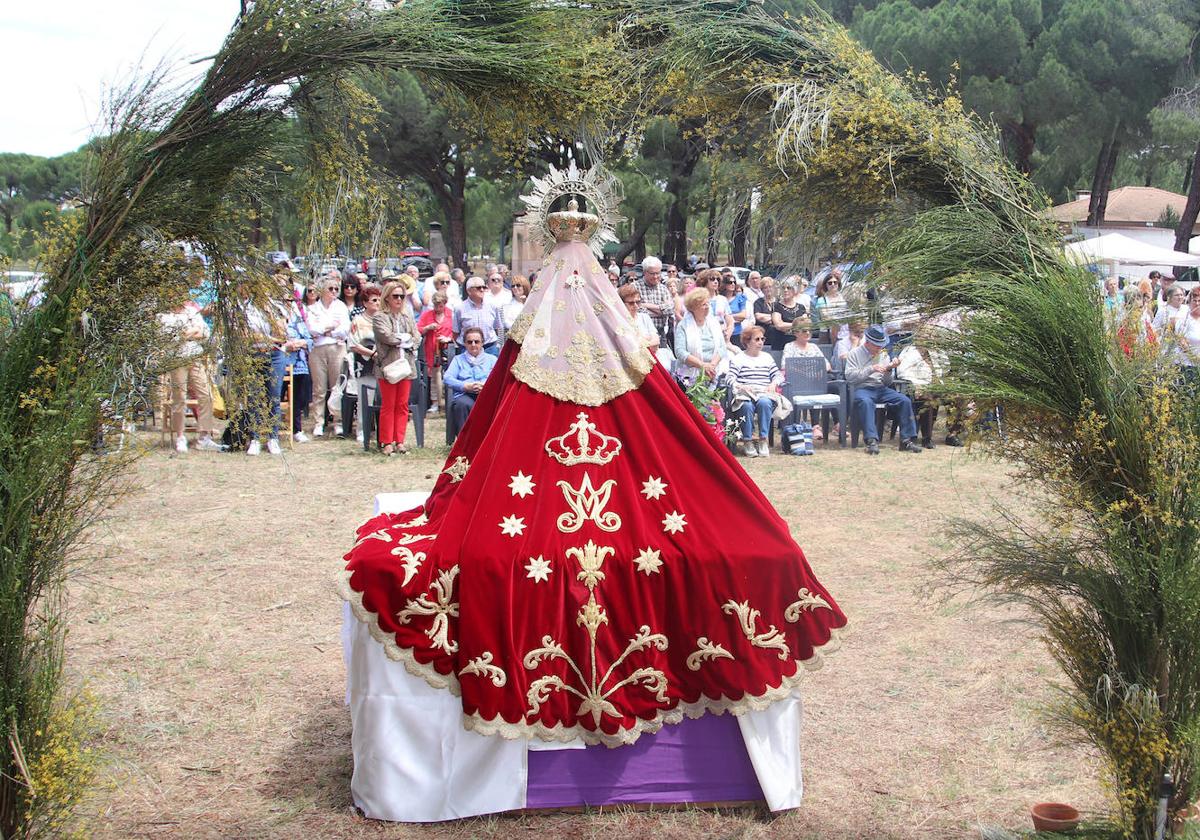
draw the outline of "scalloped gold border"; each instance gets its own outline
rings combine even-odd
[[[794,661],[798,666],[795,674],[784,678],[778,687],[768,689],[761,694],[746,696],[738,700],[704,697],[692,703],[682,703],[649,719],[639,719],[633,727],[611,734],[578,726],[567,727],[562,724],[549,727],[541,723],[510,723],[499,716],[489,719],[474,713],[463,713],[463,728],[485,735],[497,735],[508,740],[537,738],[543,741],[564,743],[580,740],[589,745],[600,744],[613,748],[635,743],[642,734],[658,732],[664,725],[678,724],[685,716],[695,719],[706,713],[740,715],[752,711],[761,711],[792,694],[803,678],[805,671],[815,671],[823,667],[825,657],[837,653],[847,632],[840,628],[833,628],[828,642],[814,648],[813,655],[807,659]],[[429,665],[418,662],[410,651],[396,645],[394,634],[379,628],[378,614],[365,609],[361,595],[348,584],[352,572],[343,569],[338,579],[338,592],[349,603],[356,618],[366,624],[372,637],[383,645],[388,658],[402,663],[407,671],[437,689],[447,689],[455,696],[462,695],[456,676],[442,675]]]

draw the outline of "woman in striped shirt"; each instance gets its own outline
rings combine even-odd
[[[783,383],[783,377],[771,355],[763,352],[765,332],[761,327],[754,326],[743,329],[745,352],[735,357],[730,364],[730,375],[734,390],[733,409],[740,415],[743,441],[743,454],[749,457],[765,457],[769,455],[768,440],[771,418],[777,404],[777,395]]]

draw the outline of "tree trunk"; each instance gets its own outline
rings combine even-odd
[[[734,224],[731,248],[731,261],[734,266],[746,266],[747,246],[750,232],[751,220],[751,206],[749,196],[745,203],[738,211]]]
[[[461,160],[455,160],[447,163],[449,171],[444,167],[440,170],[441,177],[437,183],[429,182],[445,216],[447,248],[452,266],[462,268],[468,272],[468,248],[465,219],[466,213],[465,188],[466,168]]]
[[[668,180],[667,191],[673,198],[666,219],[666,228],[663,239],[662,258],[664,262],[679,267],[686,265],[688,254],[687,223],[685,208],[687,184],[706,147],[706,142],[701,135],[702,121],[686,121],[680,125],[681,135],[688,138],[685,142],[682,156],[672,163],[672,169]]]
[[[716,226],[716,204],[714,200],[710,202],[708,213],[708,220],[706,242],[706,251],[705,260],[711,268],[717,262],[718,254],[718,246]]]
[[[672,264],[678,267],[685,266],[688,258],[687,227],[687,219],[683,211],[683,202],[677,196],[669,207],[666,219],[666,230],[664,236],[662,259],[667,264]],[[672,184],[668,184],[668,191],[671,191]]]
[[[647,219],[635,229],[630,239],[623,243],[612,259],[619,267],[624,265],[624,259],[632,253],[638,253],[639,258],[644,258],[645,246],[644,241],[646,233],[653,220]]]
[[[1104,143],[1099,153],[1093,175],[1088,215],[1086,224],[1091,227],[1097,227],[1104,221],[1112,179],[1121,143],[1115,138],[1116,130],[1114,136]]]
[[[1036,140],[1036,126],[1031,124],[1027,120],[1020,123],[1008,123],[1007,132],[1010,139],[1010,147],[1014,162],[1019,171],[1028,176],[1031,172],[1031,160]]]
[[[1187,193],[1187,201],[1176,230],[1174,250],[1187,253],[1197,219],[1200,214],[1200,142],[1198,142],[1189,171],[1190,181]],[[1179,273],[1178,267],[1176,273],[1177,277]]]

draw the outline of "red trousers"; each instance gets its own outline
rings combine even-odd
[[[381,399],[381,407],[379,421],[379,441],[381,446],[404,443],[409,419],[409,397],[412,381],[406,379],[394,384],[389,383],[380,375],[378,382]]]

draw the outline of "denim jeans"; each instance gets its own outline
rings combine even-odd
[[[272,350],[268,357],[266,353],[256,354],[255,363],[259,370],[262,378],[270,420],[270,438],[277,438],[279,430],[279,419],[281,411],[281,399],[283,379],[286,374],[286,368],[290,361],[288,355],[278,350]],[[263,425],[261,415],[262,403],[252,398],[248,407],[249,435],[251,439],[257,439],[259,428]]]
[[[903,394],[887,386],[872,387],[858,387],[855,392],[853,410],[859,414],[860,424],[867,440],[880,440],[876,422],[875,404],[882,403],[890,408],[895,407],[899,413],[900,433],[903,441],[917,437],[917,430],[911,400]]]
[[[766,396],[759,396],[755,402],[746,401],[742,403],[740,408],[742,437],[746,440],[757,437],[767,438],[769,436],[771,419],[775,408],[775,401]],[[755,432],[754,419],[757,419],[758,433]]]

